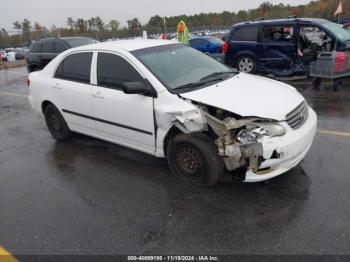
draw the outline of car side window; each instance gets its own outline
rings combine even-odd
[[[42,53],[48,53],[46,54],[53,53],[54,49],[54,42],[52,41],[45,41],[47,42],[43,42],[42,47]]]
[[[55,42],[54,53],[60,53],[66,50],[67,50],[67,48],[63,43],[56,41]]]
[[[91,67],[92,55],[91,51],[86,53],[81,53],[73,54],[65,58],[61,63],[56,71],[55,76],[57,78],[74,81],[84,83],[90,84],[90,75]]]
[[[98,56],[97,67],[97,81],[99,86],[101,86],[116,89],[122,89],[124,83],[131,82],[143,82],[143,78],[130,63],[121,57],[113,54],[99,52]]]
[[[254,26],[245,26],[237,29],[234,33],[232,37],[232,40],[235,41],[252,41],[256,42],[257,40],[258,30],[258,26],[256,25],[252,25]]]
[[[263,30],[263,41],[266,42],[292,42],[294,37],[294,29],[293,25],[274,25],[272,26],[265,26]]]
[[[34,43],[31,48],[30,53],[41,53],[41,42],[37,43]]]

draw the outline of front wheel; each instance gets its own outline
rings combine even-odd
[[[249,56],[242,56],[237,59],[237,61],[236,66],[239,71],[247,73],[255,73],[257,70],[257,63],[255,59],[253,57]]]
[[[166,150],[168,163],[171,170],[174,174],[182,179],[200,186],[204,186],[208,187],[213,186],[218,182],[223,175],[224,169],[223,159],[218,155],[218,151],[217,147],[210,138],[203,134],[179,134],[170,140],[167,144]]]
[[[52,104],[51,104],[46,107],[46,108],[44,113],[47,126],[52,136],[58,141],[63,141],[67,140],[72,137],[72,133],[69,129],[67,124],[65,120],[58,109]]]

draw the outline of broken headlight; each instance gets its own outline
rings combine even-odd
[[[277,123],[260,123],[256,126],[248,127],[247,128],[242,130],[238,133],[237,138],[239,142],[246,145],[248,144],[257,143],[261,137],[270,137],[283,136],[286,132],[285,128],[281,125]]]

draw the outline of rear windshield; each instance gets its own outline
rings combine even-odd
[[[96,42],[94,39],[90,38],[71,38],[69,39],[64,39],[64,41],[68,43],[71,47],[76,47],[84,45],[92,44]]]
[[[39,43],[33,43],[31,47],[30,48],[30,53],[41,53],[41,42],[37,42]]]
[[[222,40],[216,37],[209,37],[207,40],[213,44],[219,44],[223,45],[224,43]]]

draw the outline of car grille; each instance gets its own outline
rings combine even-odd
[[[306,102],[305,101],[297,107],[286,116],[286,120],[288,124],[291,128],[295,130],[299,128],[307,121],[309,114],[308,106]]]

